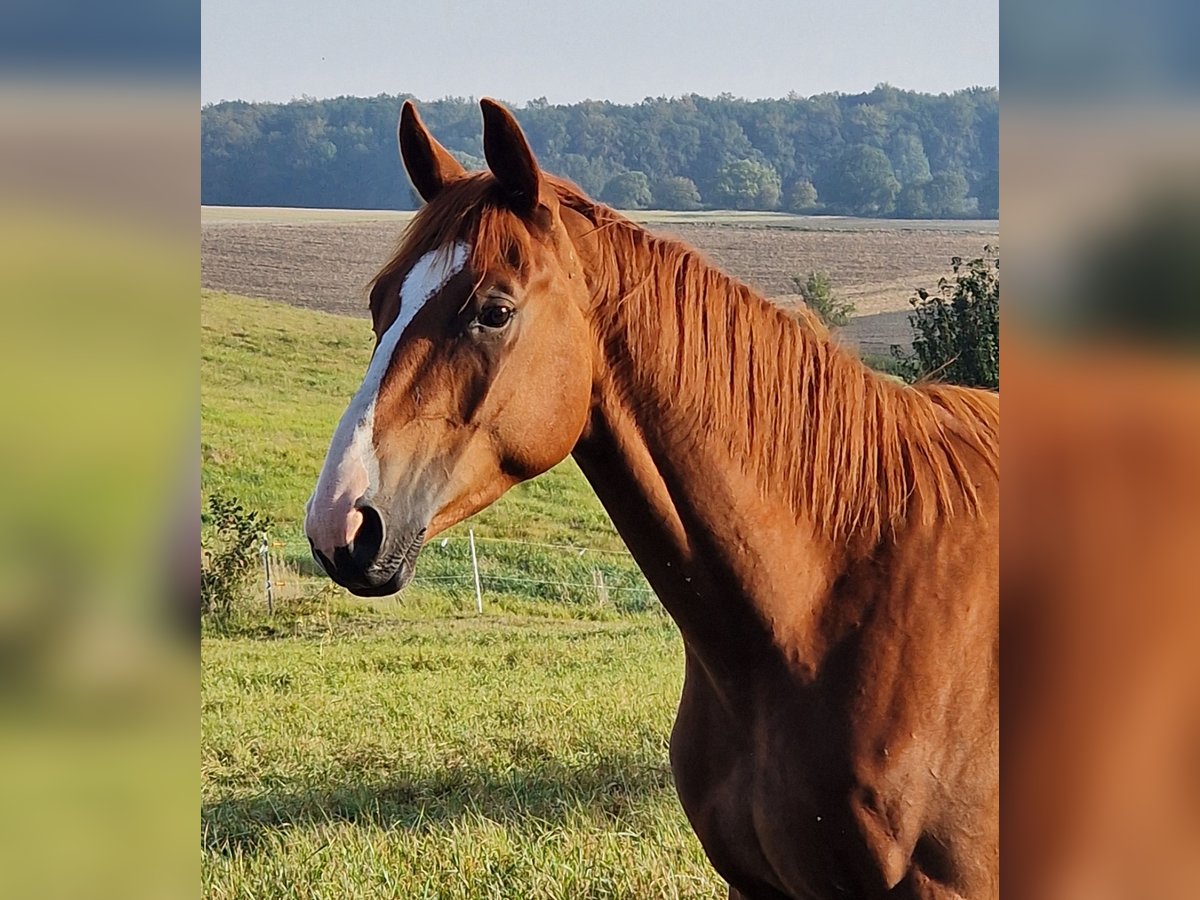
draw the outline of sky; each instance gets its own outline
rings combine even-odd
[[[652,96],[731,94],[748,98],[868,91],[883,81],[900,88],[939,93],[974,85],[998,85],[998,0],[699,0],[657,3],[652,0],[500,0],[427,0],[421,3],[380,0],[205,0],[202,6],[202,104],[223,100],[284,101],[296,98],[409,93],[422,100],[490,96],[518,104],[543,97],[556,104],[591,99],[630,103]]]

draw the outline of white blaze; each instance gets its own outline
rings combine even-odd
[[[465,265],[469,255],[469,247],[462,241],[451,246],[428,252],[418,260],[405,278],[401,288],[398,315],[377,346],[362,384],[340,420],[329,447],[318,482],[307,508],[306,533],[315,546],[331,558],[335,548],[348,545],[358,530],[362,517],[354,505],[360,498],[369,497],[378,487],[379,469],[373,441],[375,408],[379,390],[397,345],[404,331],[426,302],[440,292]]]

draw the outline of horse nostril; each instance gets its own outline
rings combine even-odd
[[[357,507],[362,517],[362,521],[349,547],[351,559],[359,571],[366,572],[376,560],[383,545],[385,533],[384,523],[381,514],[373,507],[365,504]]]

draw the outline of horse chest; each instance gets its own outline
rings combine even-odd
[[[847,843],[860,844],[845,804],[838,808],[830,785],[819,784],[803,757],[790,757],[769,734],[756,733],[751,717],[730,716],[698,679],[687,680],[671,741],[671,760],[680,802],[713,865],[723,877],[749,897],[844,897],[858,895],[857,878],[845,864]],[[848,856],[861,858],[857,849]]]
[[[689,669],[671,742],[671,761],[680,802],[715,869],[747,897],[784,898],[832,898],[884,896],[887,882],[896,880],[883,869],[908,866],[905,860],[884,861],[897,850],[889,839],[876,847],[861,826],[861,807],[856,801],[849,770],[813,748],[827,741],[796,740],[797,729],[772,729],[754,710],[754,703],[723,703],[705,679]],[[804,721],[809,735],[831,735],[832,724],[815,714]]]

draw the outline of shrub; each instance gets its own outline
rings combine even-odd
[[[208,508],[211,530],[202,537],[201,592],[201,613],[222,624],[228,620],[237,599],[244,591],[258,564],[260,547],[270,526],[270,520],[260,513],[246,510],[237,500],[215,493],[209,497]]]
[[[969,386],[999,390],[999,257],[997,248],[985,246],[983,256],[966,263],[959,257],[952,258],[954,279],[941,278],[935,295],[921,289],[911,301],[914,311],[909,320],[914,330],[913,353],[908,353],[894,345],[891,350],[908,381],[929,378]]]
[[[855,311],[855,305],[851,302],[838,299],[833,295],[831,280],[827,274],[820,272],[811,272],[805,277],[797,275],[792,276],[792,281],[805,304],[829,327],[841,327],[846,325]]]

